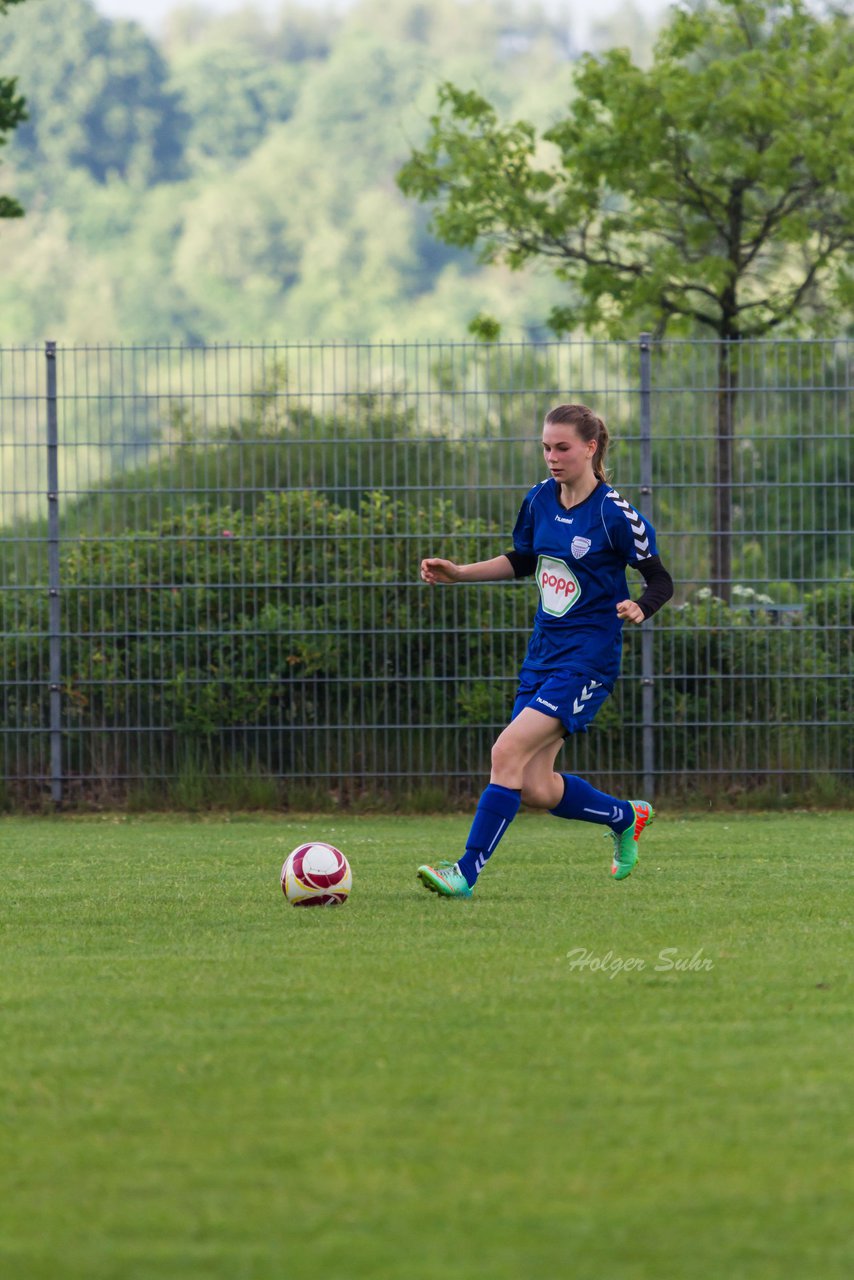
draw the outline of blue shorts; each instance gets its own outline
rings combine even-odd
[[[568,734],[586,730],[609,695],[609,689],[602,683],[590,677],[571,672],[549,673],[522,672],[513,708],[511,720],[516,718],[522,710],[528,707],[561,721]]]

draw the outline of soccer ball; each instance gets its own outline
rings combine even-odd
[[[291,852],[285,861],[281,873],[282,892],[293,906],[325,906],[346,903],[352,884],[352,872],[347,859],[341,851],[326,842],[312,842],[299,846]]]

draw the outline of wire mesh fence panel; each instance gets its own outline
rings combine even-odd
[[[748,788],[771,783],[778,789],[801,789],[812,779],[817,794],[833,798],[840,780],[850,779],[854,749],[850,634],[854,593],[854,539],[852,535],[852,346],[850,342],[782,341],[744,343],[731,350],[733,435],[727,497],[729,507],[727,577],[723,582],[710,573],[715,526],[715,489],[721,485],[717,464],[720,391],[719,343],[660,343],[653,359],[654,453],[657,516],[680,580],[679,607],[656,619],[657,767],[662,780],[694,787],[699,776]]]
[[[2,662],[0,669],[0,778],[22,778],[26,787],[38,787],[50,774],[48,612],[48,553],[46,519],[47,464],[45,430],[45,359],[41,349],[0,349],[0,611]]]
[[[0,589],[0,768],[10,797],[135,798],[141,803],[215,795],[312,801],[328,796],[434,797],[478,788],[486,773],[490,743],[509,715],[537,598],[531,582],[428,589],[419,580],[419,562],[431,553],[466,562],[506,551],[520,501],[544,472],[538,439],[544,412],[557,402],[589,402],[609,423],[612,483],[658,527],[660,552],[677,581],[676,601],[645,628],[625,632],[623,676],[590,732],[567,742],[563,766],[625,793],[650,778],[662,792],[821,788],[828,798],[850,778],[854,744],[852,697],[851,343],[839,342],[750,343],[728,353],[734,437],[722,447],[719,344],[658,342],[640,343],[322,345],[57,349],[54,366],[58,536],[51,537],[48,422],[51,397],[45,352],[0,351],[0,551],[4,563]]]

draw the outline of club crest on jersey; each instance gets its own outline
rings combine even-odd
[[[572,539],[571,546],[571,552],[576,559],[581,559],[589,551],[592,544],[590,539],[580,536],[576,536]]]
[[[581,596],[581,587],[573,572],[564,561],[540,554],[536,575],[543,611],[554,617],[562,617],[577,603]]]

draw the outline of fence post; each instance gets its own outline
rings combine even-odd
[[[49,613],[48,618],[49,653],[49,713],[51,800],[58,807],[62,804],[63,794],[62,737],[61,605],[60,588],[58,429],[57,394],[56,341],[47,341],[45,345],[47,434],[47,490],[48,512],[47,528]]]
[[[654,799],[655,785],[655,761],[654,619],[650,619],[641,627],[641,687],[642,751],[643,794],[645,798]],[[652,429],[651,412],[651,352],[652,334],[642,333],[639,340],[640,354],[640,487],[643,514],[654,523],[653,502]]]

